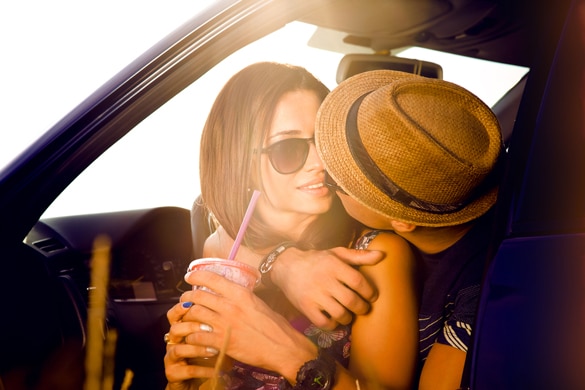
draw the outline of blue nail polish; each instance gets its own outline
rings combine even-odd
[[[193,302],[185,302],[181,305],[185,308],[190,308],[193,304]]]

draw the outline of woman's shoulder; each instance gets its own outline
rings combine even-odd
[[[207,257],[228,258],[230,252],[233,245],[234,241],[220,225],[205,241],[202,253],[202,257]],[[238,260],[249,264],[255,267],[257,267],[262,257],[271,250],[269,249],[260,249],[256,252],[243,245],[238,248],[237,258]]]

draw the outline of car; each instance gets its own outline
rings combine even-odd
[[[512,66],[522,71],[501,97],[489,103],[501,122],[507,154],[498,202],[492,249],[486,271],[462,389],[576,389],[585,386],[581,365],[585,357],[581,333],[585,320],[585,174],[584,67],[585,5],[582,0],[561,0],[555,3],[514,0],[315,0],[306,2],[287,0],[216,0],[154,45],[73,109],[0,172],[0,301],[4,320],[0,328],[0,383],[7,389],[79,389],[94,376],[84,357],[99,357],[93,363],[103,368],[115,389],[130,385],[135,389],[165,388],[163,334],[167,331],[166,312],[189,286],[182,279],[189,262],[201,255],[201,242],[210,232],[203,219],[192,218],[190,206],[197,196],[197,130],[187,143],[157,117],[181,98],[204,107],[223,84],[220,77],[212,88],[204,80],[212,73],[227,78],[236,72],[234,57],[251,57],[248,50],[273,37],[283,52],[261,51],[260,59],[296,61],[333,84],[357,72],[381,68],[405,70],[431,77],[444,77],[448,65],[406,55],[412,47],[453,55],[456,63],[486,63]],[[52,207],[81,198],[67,191],[83,188],[88,192],[81,197],[90,207],[68,214],[50,213]],[[140,203],[155,187],[183,195],[177,203]],[[490,83],[490,73],[473,64],[463,71],[481,84]],[[109,206],[105,199],[121,197],[135,187],[140,189],[122,209]],[[155,122],[152,144],[135,137],[150,120]],[[325,65],[315,47],[335,54],[334,65],[317,69],[316,64]],[[307,58],[282,56],[298,44],[313,54]],[[158,159],[165,148],[186,159]],[[313,33],[308,41],[296,28],[308,26]],[[281,32],[292,28],[296,35],[282,39]],[[106,262],[104,275],[99,277],[99,259]],[[192,120],[205,121],[205,107]],[[105,176],[87,176],[104,167]],[[143,149],[143,157],[124,152]],[[176,173],[185,166],[190,174]]]

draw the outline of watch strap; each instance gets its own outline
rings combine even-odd
[[[336,369],[336,363],[334,359],[322,349],[319,349],[319,353],[316,359],[305,362],[297,372],[296,383],[292,390],[329,390],[332,388],[334,381]]]

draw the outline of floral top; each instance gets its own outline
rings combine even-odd
[[[302,316],[291,321],[291,325],[296,329],[301,332],[314,342],[319,348],[327,353],[343,366],[347,368],[349,363],[350,347],[351,324],[347,325],[341,325],[331,331],[321,329],[312,324],[306,317]],[[287,380],[277,373],[272,372],[238,362],[234,362],[232,370],[223,375],[226,390],[281,390],[291,387]],[[358,239],[355,245],[355,249],[366,249],[371,241],[378,235],[379,231],[371,231]]]

